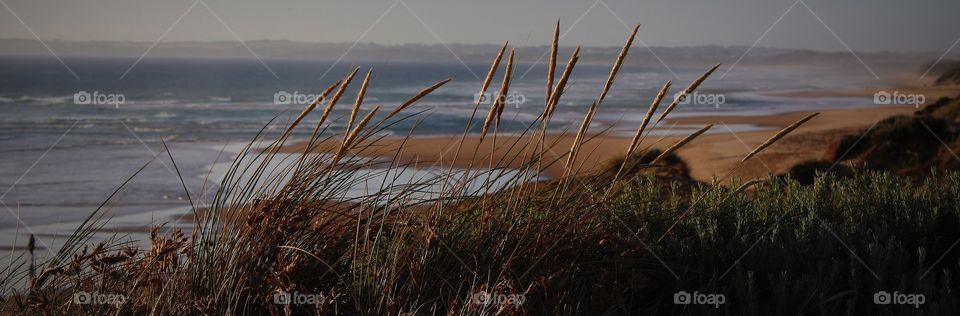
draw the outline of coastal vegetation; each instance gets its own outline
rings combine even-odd
[[[207,208],[193,207],[193,230],[168,232],[154,226],[147,247],[119,240],[90,244],[87,240],[103,226],[103,208],[96,210],[53,257],[36,260],[33,246],[2,273],[3,313],[91,315],[114,314],[212,315],[233,314],[339,314],[362,315],[405,314],[581,314],[744,315],[815,314],[840,315],[921,313],[940,316],[960,313],[957,291],[960,254],[960,173],[938,169],[947,158],[936,142],[916,143],[928,128],[946,141],[954,141],[953,121],[921,115],[884,120],[878,127],[837,145],[836,152],[851,153],[825,159],[829,167],[802,181],[791,175],[741,180],[720,174],[712,182],[695,181],[676,152],[711,129],[709,124],[672,144],[646,146],[651,130],[718,68],[717,64],[675,94],[669,81],[649,106],[628,147],[598,170],[583,167],[584,145],[600,132],[589,129],[615,81],[636,34],[635,28],[615,61],[598,97],[586,111],[569,148],[558,148],[545,137],[552,116],[570,82],[580,57],[576,49],[562,65],[555,34],[542,113],[519,137],[505,138],[497,131],[506,106],[500,96],[483,109],[479,101],[470,123],[481,127],[481,142],[490,146],[522,148],[517,155],[480,157],[485,162],[460,173],[451,166],[440,166],[444,173],[405,182],[388,176],[415,166],[396,159],[384,162],[368,159],[384,129],[398,122],[430,118],[409,108],[449,81],[440,81],[393,107],[365,107],[364,92],[375,87],[369,70],[362,76],[359,67],[331,84],[278,134],[264,128],[235,159]],[[496,56],[478,94],[496,89],[498,96],[509,95],[516,53],[505,44]],[[813,113],[781,129],[740,159],[742,165],[818,116]],[[358,197],[347,192],[365,182],[373,165],[387,168],[385,180]],[[876,294],[923,294],[921,304],[876,304]],[[299,153],[284,153],[294,129],[312,130]],[[348,117],[331,117],[332,108],[346,104],[353,107]],[[563,166],[561,177],[540,177],[551,166]],[[682,301],[690,294],[711,296],[710,303]],[[352,103],[345,92],[358,82],[361,88]],[[316,126],[303,126],[304,117],[320,115]],[[877,158],[895,157],[896,151],[910,153],[905,161]],[[559,159],[545,159],[547,151],[565,151]],[[346,131],[333,131],[333,120],[346,124]],[[828,171],[840,163],[846,171],[842,176]],[[318,154],[318,147],[332,145],[331,154]]]

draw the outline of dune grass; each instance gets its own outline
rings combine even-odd
[[[97,209],[53,259],[5,269],[4,285],[25,281],[25,287],[2,286],[3,312],[22,314],[178,314],[334,314],[379,315],[412,314],[718,314],[738,315],[807,314],[884,314],[914,310],[913,306],[873,305],[872,294],[880,290],[925,293],[929,299],[920,309],[930,314],[957,314],[956,284],[957,252],[949,245],[959,237],[960,174],[937,175],[918,188],[888,173],[863,173],[841,180],[822,175],[809,187],[784,179],[734,184],[733,188],[664,176],[661,172],[679,168],[672,153],[706,131],[709,126],[661,152],[639,147],[657,105],[670,88],[667,83],[637,133],[634,143],[603,172],[586,172],[576,159],[582,144],[590,140],[590,125],[629,50],[635,31],[614,63],[600,95],[588,111],[566,156],[544,161],[544,153],[556,147],[543,141],[549,120],[577,63],[576,50],[554,86],[555,57],[551,58],[544,114],[511,142],[497,142],[496,122],[504,109],[498,95],[481,124],[492,132],[485,144],[526,149],[514,157],[489,157],[489,163],[462,173],[452,172],[405,183],[389,177],[361,197],[348,196],[347,190],[361,184],[373,162],[363,157],[374,150],[379,133],[398,121],[422,118],[422,113],[405,111],[448,81],[428,87],[383,115],[378,106],[360,116],[366,86],[376,89],[376,76],[366,75],[343,132],[331,130],[327,118],[359,69],[333,84],[274,139],[264,129],[235,159],[203,216],[197,216],[192,233],[152,231],[147,249],[121,243],[88,244],[89,237],[103,225]],[[302,154],[278,154],[295,128],[324,100],[328,103]],[[725,294],[723,306],[673,304],[673,295],[679,291]],[[74,304],[75,293],[119,294],[124,299],[106,304]],[[544,167],[562,163],[567,169],[565,178],[537,181]],[[750,158],[811,118],[807,118],[781,131],[744,159]],[[333,141],[340,143],[335,155],[312,154],[315,146]],[[508,92],[514,51],[510,52],[499,92]],[[507,45],[497,56],[481,90],[485,92],[497,71]],[[389,175],[413,167],[394,160],[382,165]],[[683,92],[690,93],[716,69],[716,65]],[[304,298],[303,304],[286,304],[281,297]],[[654,127],[680,101],[674,100],[656,121]],[[512,173],[500,167],[522,162]],[[287,162],[282,169],[270,162]]]

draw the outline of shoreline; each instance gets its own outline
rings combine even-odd
[[[677,151],[677,155],[686,162],[694,179],[707,182],[727,175],[745,155],[779,130],[815,111],[794,111],[762,116],[742,115],[716,115],[667,118],[656,130],[663,130],[662,126],[716,124],[709,133],[701,136]],[[513,158],[531,154],[530,150],[525,150],[528,144],[538,143],[528,135],[497,135],[495,149],[490,134],[480,144],[478,135],[466,135],[458,156],[456,152],[462,135],[430,135],[411,137],[388,137],[359,144],[352,154],[369,157],[391,159],[395,156],[400,162],[412,166],[474,168],[486,168],[494,157],[493,166],[518,168],[524,165]],[[800,162],[820,158],[829,145],[844,134],[860,129],[864,129],[889,116],[914,113],[915,106],[872,106],[819,111],[821,114],[738,168],[731,176],[746,179],[763,177],[770,173],[780,173]],[[633,137],[592,134],[588,132],[573,169],[581,172],[598,170],[609,160],[623,156]],[[549,147],[544,157],[544,174],[551,177],[561,177],[564,173],[565,155],[574,141],[574,134],[546,134],[544,143]],[[642,141],[638,148],[643,149],[648,147],[663,149],[682,139],[685,135],[659,137],[651,134]],[[728,126],[733,124],[746,124],[770,128],[770,130],[736,132]],[[314,152],[330,154],[339,144],[332,140],[319,143]],[[306,150],[303,140],[284,147],[282,152],[294,153]],[[615,126],[612,130],[637,128],[628,126]],[[551,160],[557,162],[546,167]]]
[[[815,111],[793,111],[769,115],[703,115],[703,116],[678,116],[661,122],[660,126],[647,132],[650,133],[638,147],[663,149],[682,139],[688,134],[665,136],[654,135],[650,131],[666,131],[669,125],[703,126],[708,124],[716,125],[708,132],[677,151],[677,155],[687,163],[691,177],[698,181],[709,182],[727,175],[745,154],[777,132],[776,131]],[[868,127],[877,121],[893,115],[914,113],[915,106],[874,106],[819,111],[822,114],[768,148],[736,170],[732,176],[744,179],[764,177],[769,173],[781,173],[796,164],[808,160],[820,158],[830,144],[844,134]],[[488,168],[492,152],[497,160],[524,154],[525,145],[533,141],[529,135],[499,134],[496,140],[497,150],[492,150],[492,137],[488,135],[478,147],[479,135],[466,135],[459,157],[452,159],[462,135],[423,135],[405,139],[403,137],[391,136],[376,141],[367,141],[357,147],[366,147],[354,154],[375,159],[390,160],[396,155],[401,163],[416,168]],[[606,161],[623,156],[633,136],[599,135],[588,132],[576,163],[581,172],[594,171],[606,165]],[[549,134],[545,136],[545,144],[552,144],[553,150],[545,156],[545,166],[547,161],[557,161],[541,173],[552,178],[563,177],[565,155],[576,135]],[[192,222],[193,214],[185,207],[166,208],[155,212],[148,212],[153,215],[161,214],[175,225],[166,229],[190,228],[182,225]],[[149,226],[133,225],[134,218],[143,218],[148,213],[121,216],[127,221],[108,230],[115,233],[141,234],[149,232]],[[331,153],[339,145],[339,137],[332,138],[334,141],[323,142],[313,151],[318,153]],[[302,153],[305,145],[303,141],[293,141],[282,149],[281,153]],[[607,134],[624,134],[635,127],[623,124],[615,126]],[[736,132],[734,125],[754,125],[765,129],[759,131]],[[520,168],[523,165],[515,161],[493,164],[501,167]]]

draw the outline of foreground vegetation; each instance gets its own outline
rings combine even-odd
[[[385,167],[387,176],[409,167],[394,160],[380,165],[362,157],[375,148],[377,134],[398,120],[417,118],[417,113],[403,117],[404,110],[446,82],[429,87],[384,115],[377,107],[359,114],[371,73],[364,78],[344,133],[329,131],[328,116],[356,75],[356,70],[328,89],[274,138],[264,131],[238,156],[207,209],[194,209],[197,218],[192,233],[152,231],[149,249],[115,242],[87,245],[88,239],[102,226],[98,209],[54,257],[38,263],[29,257],[4,271],[1,308],[8,314],[363,314],[668,314],[772,315],[777,314],[958,314],[960,307],[956,296],[960,231],[960,173],[935,173],[919,186],[890,172],[864,171],[842,179],[823,174],[806,186],[788,178],[771,178],[765,181],[698,183],[688,179],[682,162],[671,154],[710,128],[706,127],[662,151],[641,147],[649,133],[682,99],[678,96],[653,118],[671,85],[667,83],[652,104],[625,155],[597,173],[583,173],[577,159],[592,121],[632,43],[631,34],[599,96],[586,114],[571,149],[559,149],[543,140],[550,117],[579,58],[576,50],[555,84],[556,48],[551,56],[544,113],[523,133],[536,136],[497,143],[497,128],[505,104],[497,98],[477,128],[492,146],[514,146],[527,149],[516,157],[489,157],[489,163],[465,173],[449,171],[427,179],[401,182],[391,176],[359,197],[347,192],[365,181],[372,166]],[[277,154],[292,132],[322,101],[328,102],[303,154]],[[875,295],[887,292],[898,295],[923,295],[923,304],[875,304]],[[814,117],[809,116],[775,134],[742,160],[747,160]],[[569,171],[562,179],[537,180],[542,170],[557,163]],[[511,51],[497,96],[508,95],[513,64]],[[507,46],[497,55],[479,94],[489,89]],[[310,154],[316,147],[337,140],[333,155]],[[546,150],[566,150],[563,161],[543,161]],[[691,92],[711,74],[716,66],[681,91],[681,96]],[[522,165],[511,172],[496,167],[515,161]]]
[[[230,230],[237,238],[215,246],[223,249],[207,252],[179,236],[154,237],[151,249],[141,252],[107,246],[86,251],[44,280],[36,280],[29,291],[7,296],[6,311],[29,313],[97,314],[154,312],[164,314],[283,313],[354,314],[440,313],[575,314],[606,311],[618,314],[713,314],[740,315],[809,314],[888,315],[907,314],[948,315],[960,313],[957,292],[958,251],[953,244],[960,236],[960,174],[952,173],[932,178],[916,189],[906,179],[879,172],[861,174],[841,180],[822,176],[810,187],[782,179],[755,185],[741,192],[699,185],[690,193],[650,175],[622,181],[623,189],[605,209],[596,207],[599,195],[561,201],[524,196],[479,208],[478,202],[462,202],[471,206],[441,210],[413,207],[398,209],[364,207],[355,220],[337,224],[299,218],[292,209],[271,208],[250,216],[243,227]],[[719,306],[674,304],[673,294],[680,291],[724,294],[726,302]],[[873,295],[879,291],[923,294],[926,302],[919,306],[874,304]],[[75,305],[70,294],[78,292],[125,294],[125,304]],[[322,296],[315,304],[275,305],[274,296],[281,291]],[[501,295],[507,300],[478,301],[482,292]],[[669,230],[684,211],[691,215]],[[522,296],[523,302],[514,304],[509,298]]]

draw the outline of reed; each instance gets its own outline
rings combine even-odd
[[[664,151],[652,161],[648,165],[656,165],[665,158],[672,154],[707,131],[713,127],[713,123],[702,128],[696,132],[682,139]]]
[[[314,101],[311,102],[312,106],[315,107],[321,102],[338,86],[344,81],[338,80],[329,86],[319,95],[317,97]],[[316,137],[316,129],[310,138],[312,139]],[[298,122],[295,124],[291,124],[291,127],[296,127],[296,125],[300,123]],[[294,129],[288,128],[288,133]]]
[[[660,90],[649,107],[641,122],[641,124],[630,144],[627,151],[627,156],[632,155],[635,151],[648,124],[655,112],[671,86],[671,81],[667,81]]]
[[[282,139],[289,135],[302,121],[309,113],[313,111],[320,102],[338,85],[343,81],[337,81],[326,89],[311,102],[307,106],[295,119],[280,138]]]
[[[565,174],[572,171],[577,154],[594,115],[597,108],[597,104],[595,101],[589,108],[582,121],[571,147],[568,152],[568,156],[565,165]]]
[[[480,106],[487,91],[496,73],[509,42],[505,42],[493,60],[485,78],[484,79],[472,112],[457,144],[457,145],[453,160],[457,161],[460,155],[465,140],[472,127]],[[448,173],[452,173],[453,169],[452,163],[448,170]],[[480,142],[479,141],[477,145],[478,147]]]
[[[498,104],[496,116],[496,123],[498,127],[501,121],[501,117],[506,105],[506,99],[509,93],[511,83],[511,79],[514,65],[514,58],[515,52],[512,48],[509,57],[505,73],[498,96],[495,102]]]
[[[501,86],[498,92],[494,97],[487,115],[484,121],[480,138],[481,142],[486,135],[487,135],[492,124],[500,125],[500,120],[504,106],[505,98],[509,90],[510,81],[512,73],[515,52],[512,48],[511,50],[506,67],[505,75],[502,80]]]
[[[612,86],[627,55],[640,26],[638,24],[629,36],[626,42],[620,51],[613,65],[606,81],[597,100],[593,102],[583,120],[573,143],[568,153],[568,157],[565,168],[566,172],[570,172],[577,155],[582,144],[583,138],[589,127],[592,121],[593,116],[596,111],[598,106],[602,103]],[[559,100],[559,95],[555,98]],[[564,80],[564,85],[567,83]]]
[[[381,106],[376,106],[366,115],[361,120],[354,129],[350,130],[346,135],[342,144],[332,159],[331,165],[336,165],[340,160],[343,155],[353,144],[359,134],[377,112]]]
[[[493,123],[498,112],[498,106],[497,101],[493,101],[488,111],[483,123],[480,138],[481,143],[489,131],[491,126]]]
[[[509,42],[505,42],[494,59],[488,72],[482,84],[476,104],[477,105],[481,104],[483,100],[482,99],[484,95],[487,91],[495,75]]]
[[[559,100],[562,96],[568,81],[579,59],[580,47],[579,45],[572,53],[558,82],[557,85],[549,99],[549,103],[543,116],[545,122],[548,122],[554,111]]]
[[[399,105],[382,120],[385,121],[393,117],[401,112],[421,99],[452,80],[448,78],[440,81],[431,86],[424,89],[419,92],[404,102]]]
[[[668,105],[663,113],[657,119],[656,123],[658,123],[664,119],[689,93],[691,93],[701,85],[715,70],[719,68],[720,64],[716,64],[711,68],[695,80],[685,89],[681,93],[676,96],[672,102]]]
[[[371,77],[373,69],[371,67],[368,71],[364,78],[357,96],[354,106],[351,111],[348,121],[348,124],[346,130],[349,131],[351,130],[358,114],[360,106],[363,102]]]
[[[331,98],[324,110],[319,121],[318,126],[323,124],[329,116],[332,111],[334,107],[342,96],[352,80],[359,70],[361,68],[356,67],[343,81],[337,90]]]
[[[627,55],[641,25],[637,24],[621,49],[616,59],[605,83],[597,100],[598,105],[602,103],[612,86]]]
[[[558,50],[560,31],[560,21],[558,18],[556,25],[553,36],[548,64],[548,69],[546,87],[545,102],[544,106],[548,107],[553,92]]]
[[[740,161],[741,163],[745,162],[756,155],[766,148],[772,145],[811,119],[815,117],[821,113],[812,113],[784,128],[774,135],[768,139],[748,154]]]

